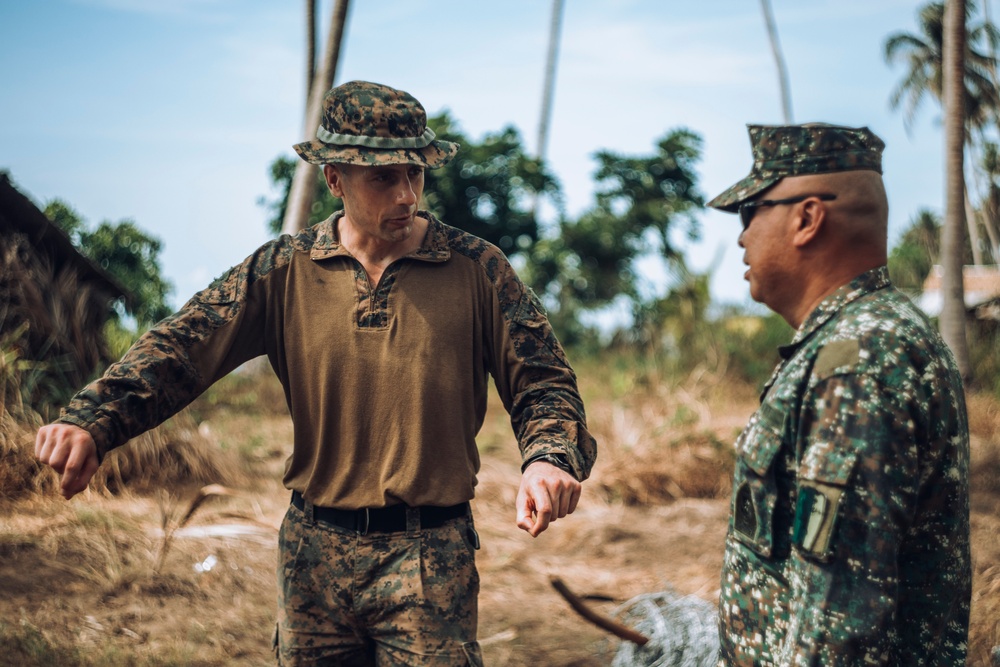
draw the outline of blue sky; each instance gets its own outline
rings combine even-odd
[[[54,198],[65,199],[91,223],[129,218],[163,241],[162,263],[177,305],[268,239],[259,196],[270,196],[267,165],[302,139],[304,34],[304,3],[267,0],[34,0],[0,0],[0,169],[8,170],[19,188],[41,205]],[[667,129],[684,126],[702,135],[701,190],[710,198],[746,174],[751,164],[745,124],[782,122],[777,76],[759,6],[756,0],[566,0],[548,160],[563,186],[569,214],[577,215],[592,203],[594,152],[601,149],[647,155]],[[357,78],[382,82],[412,92],[432,114],[447,108],[471,137],[514,124],[530,151],[535,149],[551,3],[543,0],[474,1],[470,0],[353,0],[337,83]],[[899,113],[889,110],[888,96],[903,70],[884,64],[881,47],[888,33],[917,30],[916,0],[771,0],[790,77],[795,120],[869,126],[887,142],[883,165],[890,199],[890,237],[897,236],[920,207],[941,211],[943,190],[942,137],[937,106],[928,100],[908,134]],[[707,210],[701,217],[702,241],[684,243],[692,267],[702,270],[718,261],[711,291],[722,302],[747,302],[735,217]],[[663,276],[649,265],[649,284],[660,285]],[[320,2],[323,27],[333,2]]]

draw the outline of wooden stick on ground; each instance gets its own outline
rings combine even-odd
[[[645,645],[650,640],[646,636],[629,628],[610,618],[606,617],[591,609],[576,595],[570,591],[560,578],[550,576],[550,583],[576,612],[585,619],[606,631],[624,640],[632,642],[640,646]]]

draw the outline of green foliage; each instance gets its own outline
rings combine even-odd
[[[921,209],[912,219],[909,227],[904,231],[896,245],[889,251],[888,264],[891,279],[896,286],[907,291],[920,292],[926,279],[934,265],[939,263],[941,226],[940,216],[927,209]],[[974,263],[970,241],[967,235],[963,238],[965,243],[963,263],[969,265]]]
[[[636,260],[651,255],[661,257],[669,271],[686,276],[682,253],[671,237],[680,224],[690,239],[698,238],[697,215],[703,203],[694,167],[700,157],[701,141],[699,136],[688,130],[674,128],[659,140],[653,155],[629,156],[603,151],[595,156],[599,164],[595,177],[599,185],[595,205],[576,221],[562,220],[558,237],[541,240],[533,247],[522,275],[552,306],[550,316],[558,334],[574,345],[583,341],[588,335],[579,322],[581,313],[605,307],[619,299],[627,299],[645,328],[658,316],[656,298],[641,294]],[[655,303],[644,303],[651,297]]]
[[[161,242],[156,238],[146,234],[132,220],[122,220],[117,223],[103,222],[92,232],[86,232],[81,235],[81,249],[85,254],[129,289],[134,299],[128,311],[143,326],[150,325],[170,314],[171,310],[166,303],[166,298],[171,289],[170,284],[162,278],[158,257],[161,249]]]
[[[523,251],[538,239],[539,231],[534,212],[534,202],[541,196],[550,197],[560,206],[558,182],[538,160],[527,155],[518,132],[512,126],[495,133],[488,133],[478,143],[465,135],[447,111],[429,119],[428,124],[440,139],[459,143],[461,148],[456,158],[443,167],[426,171],[424,204],[429,211],[448,224],[469,232],[496,245],[509,255]]]
[[[762,316],[744,313],[736,309],[720,319],[720,326],[713,329],[713,333],[721,338],[721,347],[727,362],[727,372],[730,377],[762,386],[780,360],[777,350],[779,346],[788,344],[793,338],[795,332],[779,314],[771,313]]]
[[[140,229],[134,221],[126,219],[115,223],[105,220],[91,232],[81,216],[66,203],[57,199],[46,205],[45,213],[54,223],[66,232],[82,254],[106,271],[131,293],[132,300],[125,304],[125,311],[135,318],[140,328],[145,328],[170,314],[171,310],[165,300],[173,287],[162,276],[158,257],[163,245],[159,240]]]
[[[79,247],[81,235],[86,231],[86,226],[80,214],[72,208],[66,202],[56,199],[50,202],[46,207],[44,213],[55,225],[65,232],[75,246]]]
[[[938,261],[940,242],[940,218],[929,209],[921,209],[911,221],[910,227],[903,233],[896,246],[891,249],[888,259],[888,266],[891,279],[896,286],[902,289],[920,291],[933,265]]]
[[[608,151],[600,151],[596,155],[599,167],[595,175],[598,185],[596,212],[617,218],[616,232],[622,234],[634,253],[642,252],[649,247],[649,231],[655,234],[657,249],[667,260],[678,261],[682,258],[669,237],[678,222],[687,222],[687,237],[695,241],[699,233],[698,222],[694,214],[704,206],[703,196],[698,192],[695,165],[701,156],[701,137],[692,131],[684,129],[673,129],[657,142],[657,150],[652,156],[627,156]]]

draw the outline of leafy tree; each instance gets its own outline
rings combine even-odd
[[[648,156],[627,156],[607,151],[598,152],[595,156],[599,165],[595,174],[598,184],[595,206],[575,221],[564,220],[560,225],[560,237],[532,251],[528,274],[534,287],[549,295],[563,307],[575,301],[575,307],[590,309],[601,307],[622,295],[634,302],[641,301],[635,262],[641,256],[656,254],[675,269],[683,268],[683,256],[671,237],[674,230],[682,223],[689,239],[697,239],[699,230],[696,215],[704,201],[697,189],[697,176],[693,168],[700,156],[700,137],[689,130],[677,129],[668,132],[657,144],[656,153]]]
[[[698,238],[699,230],[696,214],[704,206],[703,196],[697,191],[697,175],[694,168],[701,154],[701,137],[687,129],[673,129],[657,142],[657,151],[651,156],[630,157],[607,151],[600,151],[595,156],[599,164],[595,177],[599,186],[597,194],[597,210],[620,219],[621,231],[635,250],[645,249],[647,231],[655,234],[659,253],[668,261],[681,262],[683,257],[670,240],[670,233],[679,221],[686,223],[687,236],[693,240]]]
[[[448,224],[465,230],[496,245],[509,255],[521,252],[539,238],[539,230],[531,205],[537,196],[550,196],[561,207],[559,183],[540,162],[526,153],[519,133],[512,127],[507,127],[499,132],[486,134],[480,142],[474,141],[464,134],[447,111],[429,119],[428,124],[438,137],[462,145],[458,155],[444,167],[426,171],[424,201],[426,208]]]
[[[641,257],[658,256],[665,262],[666,268],[683,281],[687,275],[682,254],[671,236],[678,227],[692,239],[697,238],[699,230],[696,215],[702,205],[702,195],[698,192],[695,165],[700,156],[701,137],[687,130],[674,128],[659,140],[652,155],[628,156],[606,151],[597,152],[598,170],[594,173],[598,183],[595,205],[576,221],[564,219],[560,222],[557,236],[541,239],[531,247],[522,276],[542,297],[549,309],[549,318],[561,339],[573,346],[593,336],[583,323],[585,315],[610,306],[631,308],[637,328],[648,329],[661,323],[660,298],[643,292],[636,263]]]
[[[44,213],[55,225],[65,232],[75,246],[79,247],[81,235],[86,231],[86,227],[81,216],[66,203],[58,199],[54,199],[46,207]]]
[[[131,293],[133,297],[125,309],[127,313],[135,318],[140,327],[147,327],[170,314],[171,310],[165,300],[173,287],[162,277],[162,270],[159,264],[159,254],[163,246],[158,239],[144,232],[131,220],[122,220],[116,223],[104,221],[94,231],[89,231],[82,217],[66,203],[57,199],[46,205],[45,213],[55,224],[68,234],[82,254],[106,271]]]

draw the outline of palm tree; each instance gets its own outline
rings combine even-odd
[[[919,11],[920,35],[901,32],[891,35],[885,40],[884,53],[887,63],[906,62],[907,69],[903,78],[890,95],[890,106],[894,109],[904,106],[904,125],[909,130],[923,100],[929,96],[943,105],[943,48],[945,3],[932,1]],[[966,38],[964,49],[964,98],[965,120],[964,139],[971,155],[975,148],[973,139],[984,140],[984,129],[996,121],[1000,103],[1000,91],[995,84],[996,58],[994,54],[1000,33],[988,19],[969,27],[968,22],[976,5],[970,0],[963,7]],[[963,197],[967,211],[966,220],[975,264],[983,262],[979,230],[980,217],[976,214],[966,192]],[[995,223],[990,219],[981,219],[992,238],[996,230],[988,228]]]
[[[890,96],[890,106],[894,109],[904,106],[904,122],[909,130],[923,100],[929,95],[941,104],[943,88],[943,26],[945,7],[944,2],[930,2],[919,11],[920,35],[900,32],[889,35],[884,44],[884,56],[889,65],[902,61],[908,66],[904,76]],[[993,48],[1000,40],[1000,32],[987,20],[967,28],[967,37],[964,58],[965,103],[967,126],[970,130],[981,130],[996,118],[997,109],[1000,109],[1000,94],[993,82],[993,72],[996,66],[996,59],[981,48]],[[965,10],[966,22],[974,8],[974,3],[969,2]]]
[[[971,371],[966,334],[963,274],[963,229],[965,224],[964,167],[964,151],[967,123],[970,116],[964,107],[969,94],[966,88],[966,0],[947,0],[942,45],[942,100],[944,104],[946,188],[945,199],[945,222],[942,229],[941,251],[942,267],[942,310],[940,316],[940,327],[942,336],[954,354],[962,377],[967,382],[971,381]]]
[[[318,75],[312,79],[312,86],[308,93],[308,102],[306,108],[305,136],[309,138],[314,137],[320,121],[325,93],[332,87],[336,72],[346,20],[349,0],[337,0],[331,16],[331,23],[325,51]],[[315,185],[319,172],[318,166],[300,160],[296,166],[282,228],[283,233],[295,234],[306,227],[315,194]],[[312,33],[312,28],[307,27],[308,32]],[[307,4],[308,11],[312,4]],[[307,53],[311,47],[307,46]]]

